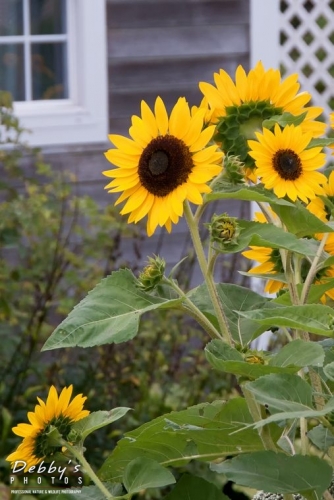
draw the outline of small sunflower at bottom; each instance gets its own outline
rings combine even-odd
[[[288,125],[283,129],[276,123],[273,132],[265,128],[262,133],[256,132],[257,141],[253,140],[248,141],[250,149],[249,154],[255,160],[256,168],[255,173],[260,179],[266,189],[272,189],[278,198],[288,197],[293,201],[299,199],[307,203],[317,195],[325,193],[322,186],[326,184],[327,180],[325,175],[316,171],[324,165],[326,157],[321,147],[307,148],[313,136],[309,133],[304,133],[300,126]]]
[[[128,222],[136,223],[147,216],[147,232],[150,237],[158,226],[165,227],[170,232],[173,224],[177,224],[183,213],[185,200],[200,206],[203,202],[202,194],[212,192],[207,183],[221,172],[223,154],[216,144],[210,143],[216,126],[210,126],[204,129],[205,108],[199,108],[192,113],[185,98],[179,98],[169,117],[162,99],[158,97],[155,102],[154,113],[145,101],[141,101],[141,117],[133,115],[129,133],[132,139],[113,134],[108,137],[116,148],[106,152],[106,158],[118,168],[104,171],[104,175],[113,179],[106,187],[110,193],[122,193],[115,203],[118,204],[127,200],[120,214],[129,214]]]
[[[70,432],[73,423],[89,415],[90,411],[82,409],[87,398],[79,394],[70,402],[74,386],[70,385],[62,390],[59,396],[55,387],[51,386],[46,402],[37,397],[39,404],[35,406],[35,411],[27,414],[30,423],[21,423],[12,429],[15,434],[23,438],[17,449],[5,459],[13,464],[17,461],[22,461],[26,463],[25,471],[31,467],[38,464],[43,460],[61,451],[62,447],[59,443],[52,443],[49,438],[50,432],[54,427],[65,441]]]

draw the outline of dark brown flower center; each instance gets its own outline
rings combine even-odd
[[[302,171],[302,166],[300,158],[293,150],[289,149],[285,149],[283,150],[279,150],[274,154],[273,159],[273,167],[280,177],[286,180],[296,180],[301,175]]]
[[[153,139],[146,147],[143,151],[139,161],[139,167],[138,172],[141,184],[151,193],[160,197],[164,197],[174,190],[180,185],[186,182],[190,173],[193,169],[194,165],[189,149],[183,141],[169,134],[163,136],[159,136]]]
[[[168,169],[169,161],[168,155],[163,151],[155,151],[157,152],[153,152],[151,157],[148,163],[148,167],[150,171],[153,176],[157,176],[164,173]]]

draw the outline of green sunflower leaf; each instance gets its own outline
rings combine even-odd
[[[271,300],[247,288],[232,284],[225,284],[221,283],[217,285],[217,291],[226,316],[228,321],[231,334],[235,341],[244,345],[268,329],[267,325],[263,326],[251,319],[240,317],[238,312],[261,309],[269,305]],[[211,299],[205,284],[204,284],[192,290],[187,295],[192,301],[207,317],[212,322],[217,329],[218,325]]]
[[[309,418],[314,419],[328,415],[333,413],[334,409],[334,398],[331,398],[325,405],[322,410],[316,410],[310,407],[303,406],[305,408],[300,407],[299,409],[295,408],[291,410],[279,411],[262,420],[258,421],[248,426],[257,429],[274,422],[280,422],[286,420],[291,420],[303,418]]]
[[[135,337],[138,331],[140,318],[144,313],[155,309],[176,307],[181,303],[181,299],[166,299],[151,295],[140,290],[137,285],[137,280],[130,270],[124,269],[113,273],[102,281],[76,306],[62,323],[55,330],[43,346],[43,351],[66,347],[88,347],[111,343],[118,343],[127,341]]]
[[[272,451],[263,451],[242,455],[226,461],[220,464],[212,464],[210,468],[216,472],[225,474],[228,479],[240,485],[260,490],[284,494],[299,493],[303,494],[308,498],[320,500],[322,494],[330,484],[332,475],[332,467],[325,461],[317,457],[305,456],[298,455],[290,456],[283,453],[276,453]]]
[[[271,204],[272,209],[275,211],[290,233],[292,233],[301,238],[319,233],[333,232],[331,225],[323,222],[317,217],[307,210],[298,200],[293,207],[287,207],[280,204],[274,203]]]
[[[307,434],[312,443],[316,445],[317,448],[322,451],[326,451],[332,446],[334,446],[334,437],[332,433],[328,428],[321,425],[317,425],[317,426],[310,430]]]
[[[255,273],[251,272],[239,271],[239,274],[241,274],[245,276],[249,276],[251,278],[260,278],[264,280],[268,280],[277,281],[284,283],[288,283],[287,282],[285,274],[281,273],[277,273],[273,274],[269,273]]]
[[[324,372],[326,376],[329,380],[334,381],[334,362],[333,362],[326,364],[326,366],[324,368]]]
[[[323,283],[319,284],[311,285],[307,298],[307,303],[310,304],[315,303],[319,303],[320,300],[326,292],[334,288],[334,278],[327,278],[322,278]],[[292,305],[291,296],[288,291],[283,293],[276,298],[272,299],[274,303],[284,305]],[[303,284],[298,284],[297,289],[300,297],[303,286]],[[269,276],[264,276],[268,279],[275,279]],[[261,274],[259,277],[263,277]],[[278,281],[283,281],[282,279]],[[274,276],[277,277],[277,275]]]
[[[299,329],[312,333],[329,337],[334,337],[333,322],[334,317],[332,308],[321,304],[308,304],[296,306],[280,306],[271,302],[271,307],[263,308],[250,311],[239,311],[238,314],[243,317],[247,318],[264,326],[282,326]]]
[[[182,499],[187,500],[229,500],[229,498],[220,491],[215,485],[200,477],[197,477],[187,473],[183,475],[174,488],[163,500],[178,500]]]
[[[235,244],[228,246],[225,251],[223,248],[220,249],[221,253],[234,253],[239,252],[250,246],[258,246],[270,248],[284,248],[287,250],[312,257],[314,257],[316,252],[317,246],[312,240],[301,240],[294,234],[285,231],[281,228],[269,223],[263,223],[245,220],[238,220],[238,225],[240,233]]]
[[[72,426],[71,432],[75,431],[74,432],[80,435],[83,440],[91,433],[98,429],[103,427],[123,417],[131,408],[123,407],[119,407],[113,409],[109,411],[96,411],[91,413],[86,417],[74,423]]]
[[[262,405],[266,405],[271,413],[298,411],[303,411],[312,408],[312,390],[311,386],[297,375],[291,374],[269,374],[251,382],[247,382],[245,386],[248,391],[252,392],[256,401]]]
[[[295,116],[288,112],[285,112],[281,115],[277,115],[270,117],[272,118],[267,119],[262,122],[262,126],[265,128],[272,129],[276,123],[280,125],[283,128],[287,126],[288,125],[293,125],[297,126],[301,124],[307,114],[307,112],[302,113],[301,115]]]
[[[329,267],[333,265],[334,265],[334,256],[330,256],[330,257],[325,258],[321,264],[321,265],[318,266],[318,270],[324,268]]]
[[[132,495],[148,488],[157,488],[176,483],[176,481],[172,473],[167,469],[154,460],[146,457],[138,457],[128,463],[125,469],[123,477],[123,483],[128,493]]]
[[[231,199],[274,203],[288,207],[293,207],[294,204],[282,198],[277,198],[273,192],[264,188],[262,185],[250,186],[244,185],[236,185],[223,180],[217,182],[214,186],[214,191],[204,196],[205,201],[212,201],[220,199]]]
[[[269,360],[269,365],[273,367],[284,367],[295,366],[299,368],[310,366],[323,367],[325,356],[325,352],[323,348],[319,343],[313,342],[309,342],[299,339],[297,339],[290,342],[280,349],[278,353]]]
[[[318,425],[309,431],[307,435],[314,445],[322,451],[327,451],[330,447],[334,446],[334,436],[330,430],[322,425]]]
[[[272,373],[296,373],[299,369],[298,364],[282,365],[253,364],[245,361],[242,355],[235,349],[227,345],[225,342],[215,339],[210,342],[205,348],[205,354],[208,361],[214,368],[227,373],[231,373],[235,375],[255,379],[264,375]]]
[[[164,467],[182,467],[194,459],[209,461],[232,454],[249,452],[263,449],[263,444],[257,432],[252,429],[243,429],[253,422],[244,398],[235,398],[227,402],[219,401],[210,404],[205,403],[194,406],[182,411],[169,413],[149,422],[130,432],[126,433],[124,438],[120,440],[115,448],[103,465],[99,473],[100,479],[115,482],[121,482],[126,467],[133,460],[140,457],[145,457],[156,461]],[[231,435],[234,431],[240,431],[235,434]]]
[[[329,399],[327,403],[319,410],[313,409],[312,388],[308,383],[297,375],[289,374],[272,374],[261,377],[254,381],[245,383],[245,387],[253,396],[256,401],[262,405],[266,405],[271,415],[259,421],[249,424],[253,428],[260,428],[265,425],[286,420],[291,420],[301,418],[315,418],[322,417],[333,412],[334,408],[334,398]]]
[[[334,144],[334,138],[312,138],[306,149],[309,149],[315,147],[320,147],[325,148],[323,147],[328,147]]]

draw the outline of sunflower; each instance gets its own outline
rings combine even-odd
[[[109,138],[116,148],[106,152],[106,158],[118,168],[102,172],[108,177],[115,178],[106,187],[110,193],[122,192],[115,205],[127,200],[120,214],[129,214],[128,223],[136,222],[147,216],[147,232],[150,237],[158,226],[165,226],[170,233],[173,222],[178,224],[179,217],[183,215],[183,202],[187,200],[198,205],[203,203],[202,194],[212,191],[206,183],[221,172],[223,155],[218,149],[218,145],[208,145],[216,127],[210,126],[203,130],[205,108],[200,108],[191,114],[189,106],[184,97],[178,100],[169,117],[162,99],[158,97],[155,102],[154,113],[144,101],[141,102],[141,117],[133,116],[129,132],[132,139],[117,135],[110,135]]]
[[[275,249],[264,247],[254,246],[250,246],[250,250],[242,252],[243,256],[254,261],[260,262],[260,265],[254,267],[249,270],[249,274],[273,274],[284,273],[284,271],[280,255],[279,249]],[[277,280],[271,280],[269,279],[266,284],[264,291],[270,294],[276,293],[285,287],[285,283],[283,283]]]
[[[302,131],[301,127],[292,125],[287,126],[282,130],[277,123],[272,133],[269,129],[263,129],[263,134],[256,132],[257,141],[249,140],[248,144],[250,148],[249,155],[255,159],[256,168],[255,172],[267,189],[273,189],[277,197],[282,198],[287,195],[293,202],[298,198],[306,203],[318,194],[323,194],[322,184],[326,184],[327,180],[322,173],[313,171],[325,165],[325,154],[321,152],[322,147],[307,148],[312,138],[310,133]]]
[[[260,61],[256,66],[247,73],[240,65],[236,70],[234,83],[231,77],[222,69],[218,73],[214,73],[215,86],[206,82],[200,82],[199,87],[209,103],[212,112],[211,123],[217,124],[217,131],[216,140],[222,143],[222,149],[226,152],[240,156],[241,161],[246,161],[250,167],[253,163],[248,155],[247,139],[252,139],[256,130],[262,129],[263,120],[285,113],[289,113],[295,116],[305,114],[300,125],[303,131],[310,131],[315,138],[325,133],[326,124],[315,120],[324,110],[320,107],[306,107],[312,96],[307,92],[298,93],[300,87],[297,74],[293,74],[281,81],[280,71],[272,68],[266,71]]]
[[[55,387],[51,386],[46,402],[37,397],[39,404],[35,406],[35,411],[27,414],[30,423],[21,423],[11,429],[15,434],[23,438],[23,440],[16,450],[5,459],[13,464],[17,461],[23,461],[26,463],[25,472],[32,466],[36,465],[46,458],[61,450],[60,444],[51,445],[48,440],[48,434],[54,426],[65,440],[71,429],[71,424],[87,416],[91,412],[82,409],[86,398],[79,394],[70,402],[73,389],[72,385],[62,390],[59,396]]]

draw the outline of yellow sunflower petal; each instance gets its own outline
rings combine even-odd
[[[132,120],[132,125],[129,130],[129,133],[133,140],[137,143],[143,148],[144,148],[148,145],[152,138],[152,135],[144,122],[138,117],[133,115]]]
[[[154,195],[150,193],[147,193],[147,196],[144,202],[138,208],[133,210],[128,219],[128,223],[132,222],[136,223],[148,214],[150,211],[155,199]]]
[[[128,213],[136,209],[144,203],[148,193],[142,186],[139,186],[134,193],[130,196],[128,200],[122,209],[120,213],[123,215]]]
[[[185,98],[179,98],[176,104],[172,110],[169,121],[169,132],[177,138],[182,139],[186,134],[189,128],[191,119],[189,106]]]
[[[191,202],[195,204],[200,205],[203,203],[203,199],[199,191],[195,185],[193,184],[187,183],[187,199]]]
[[[110,140],[120,151],[129,155],[137,155],[141,154],[142,150],[142,147],[134,141],[130,139],[120,135],[114,134],[109,135]]]
[[[168,115],[164,104],[161,98],[157,97],[155,104],[155,108],[154,108],[157,126],[158,126],[159,132],[161,135],[165,135],[167,133],[168,129]]]
[[[106,159],[113,164],[118,167],[125,168],[130,168],[130,169],[135,167],[138,166],[140,155],[132,156],[133,155],[128,155],[125,153],[123,153],[116,149],[109,149],[105,154]],[[104,171],[103,174],[107,176],[109,171],[108,171]]]
[[[129,189],[125,190],[124,191],[119,198],[118,197],[115,203],[115,207],[116,206],[125,200],[135,192],[137,191],[138,187],[136,184],[135,186]]]
[[[58,415],[65,409],[66,409],[69,404],[69,402],[71,398],[73,390],[73,384],[66,388],[67,387],[64,387],[59,396],[59,398],[57,408],[57,415]]]
[[[201,134],[203,126],[204,114],[204,110],[199,110],[191,119],[190,125],[187,132],[183,137],[183,140],[185,144],[190,148],[192,144],[197,141]]]
[[[13,433],[21,437],[25,437],[30,435],[33,431],[34,427],[32,425],[24,423],[20,423],[22,424],[19,424],[15,427],[12,428]]]
[[[216,127],[212,125],[203,130],[200,134],[197,140],[193,142],[189,148],[190,151],[193,152],[203,149],[208,143],[212,138]]]
[[[141,103],[141,113],[142,119],[151,136],[153,138],[157,136],[159,132],[156,120],[154,114],[146,102],[142,100]]]
[[[165,224],[165,226],[168,232],[170,233],[172,228],[172,221],[169,219],[168,219]]]

